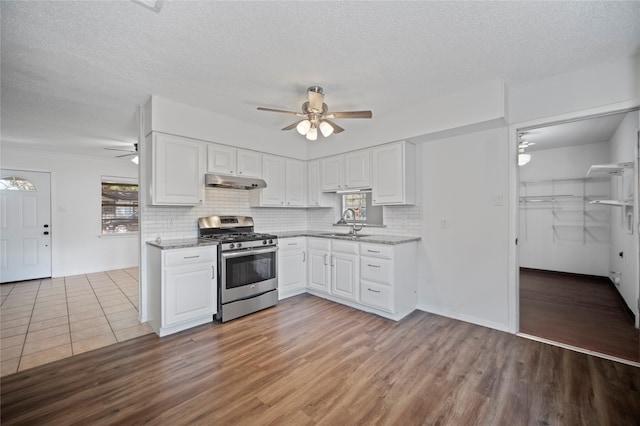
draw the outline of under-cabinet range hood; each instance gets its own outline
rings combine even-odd
[[[242,189],[246,190],[266,188],[267,184],[264,180],[255,178],[250,178],[239,176],[231,176],[216,174],[205,174],[205,187],[213,187],[233,189]]]

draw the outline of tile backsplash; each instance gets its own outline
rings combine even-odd
[[[308,230],[330,231],[335,230],[334,223],[338,220],[340,213],[337,207],[331,208],[312,208],[308,209],[282,208],[255,208],[249,206],[249,191],[217,188],[206,188],[205,193],[205,202],[202,206],[188,207],[165,207],[149,206],[142,209],[141,231],[143,240],[155,240],[158,236],[164,240],[170,239],[195,238],[198,232],[197,221],[199,217],[218,215],[245,215],[254,217],[256,231],[275,233],[285,231]],[[395,206],[384,207],[383,218],[386,228],[367,228],[367,234],[384,235],[420,235],[421,219],[421,210],[419,206]]]

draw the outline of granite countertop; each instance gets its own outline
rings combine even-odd
[[[271,232],[281,238],[304,237],[313,237],[370,243],[393,245],[419,241],[421,237],[409,236],[381,235],[373,235],[367,234],[365,230],[360,237],[354,238],[345,232],[335,231],[336,232],[318,231],[286,231],[282,232]],[[218,243],[210,240],[193,238],[187,239],[170,239],[158,241],[154,240],[146,241],[146,244],[163,249],[174,249],[200,247],[214,245],[218,245]]]
[[[368,234],[366,229],[361,232],[362,236],[355,238],[343,231],[336,231],[332,232],[326,231],[294,231],[272,232],[280,238],[305,237],[313,237],[351,241],[380,244],[384,244],[393,245],[407,243],[421,240],[421,237],[413,236],[379,235]]]
[[[189,239],[170,239],[157,241],[157,240],[146,241],[146,244],[163,249],[175,249],[197,247],[201,247],[215,245],[219,243],[209,240],[194,238]]]

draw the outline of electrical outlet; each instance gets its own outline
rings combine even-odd
[[[503,204],[503,195],[501,194],[493,194],[492,197],[492,202],[493,206],[502,206]]]
[[[169,228],[173,228],[174,226],[174,220],[173,218],[169,218],[168,221],[168,226]]]
[[[449,224],[447,220],[446,219],[442,219],[440,223],[441,230],[442,229],[447,229],[449,228]]]

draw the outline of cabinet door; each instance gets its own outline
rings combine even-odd
[[[152,205],[194,205],[203,203],[204,181],[204,165],[205,143],[175,136],[160,134],[154,134],[152,150],[152,182]]]
[[[214,144],[207,144],[207,172],[212,173],[216,173],[230,175],[236,175],[236,149],[230,147]]]
[[[334,191],[343,189],[344,158],[342,155],[340,155],[321,159],[320,163],[321,167],[321,187],[322,191]]]
[[[323,250],[309,249],[308,276],[307,288],[325,293],[329,293],[329,267],[330,269],[329,262],[330,252]]]
[[[170,326],[185,321],[199,318],[208,315],[213,315],[216,311],[217,290],[215,274],[214,263],[206,263],[193,264],[165,268],[165,275],[163,301],[164,308],[163,313],[163,326]]]
[[[285,159],[281,157],[267,155],[263,155],[262,161],[263,177],[267,184],[266,188],[261,189],[261,206],[284,206],[285,202],[285,192],[286,188],[285,175]]]
[[[358,280],[357,274],[358,260],[358,255],[354,255],[341,253],[332,253],[331,291],[333,295],[352,300],[357,300],[358,296],[357,286]]]
[[[345,172],[344,179],[344,189],[356,189],[371,188],[370,172],[370,150],[368,149],[345,154],[344,158]]]
[[[410,205],[415,203],[415,146],[407,142],[400,142],[372,148],[372,205],[401,205],[408,204]]]
[[[306,205],[306,164],[302,161],[286,159],[286,169],[285,173],[286,177],[285,192],[287,206],[293,206],[302,207]]]
[[[262,155],[258,152],[242,150],[237,150],[237,175],[246,177],[257,178],[262,178]]]
[[[293,250],[280,250],[278,254],[278,285],[280,297],[286,296],[293,293],[300,293],[305,288],[306,262],[306,256],[304,247]]]
[[[311,207],[331,207],[335,204],[330,194],[324,193],[321,190],[320,161],[318,160],[307,162],[307,205]]]

